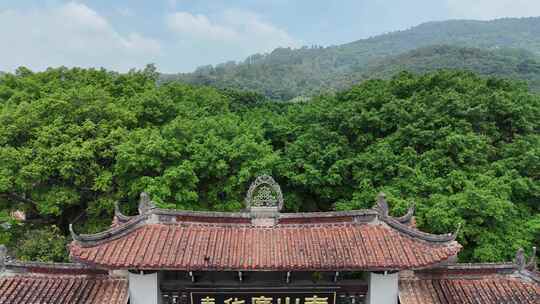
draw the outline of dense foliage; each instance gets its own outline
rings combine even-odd
[[[337,94],[322,95],[307,103],[268,102],[258,94],[173,83],[156,85],[157,72],[151,65],[144,70],[121,74],[106,71],[61,68],[35,73],[23,68],[0,77],[0,222],[0,241],[8,243],[21,258],[62,260],[66,257],[57,251],[67,241],[60,236],[55,242],[38,241],[56,234],[67,235],[67,223],[76,222],[76,231],[95,232],[105,229],[111,222],[114,201],[120,201],[125,213],[134,213],[138,193],[146,190],[161,207],[200,210],[239,210],[249,184],[258,174],[272,174],[282,186],[288,211],[343,210],[372,207],[377,192],[386,191],[394,214],[402,214],[411,203],[417,204],[417,220],[420,228],[434,233],[447,233],[462,225],[459,240],[465,247],[461,257],[462,261],[492,261],[509,260],[519,246],[529,248],[540,240],[540,96],[530,93],[523,84],[494,78],[485,79],[467,72],[440,72],[417,76],[404,72],[388,80],[369,80]],[[7,219],[13,210],[24,210],[27,218],[22,223]]]
[[[66,247],[68,244],[67,238],[59,231],[58,227],[53,225],[35,229],[27,229],[24,234],[20,236],[20,240],[15,249],[16,256],[21,260],[25,260],[46,262],[53,261],[68,261],[68,254]]]
[[[219,88],[231,88],[255,91],[272,99],[288,100],[298,96],[313,96],[323,92],[342,90],[361,80],[372,78],[380,70],[397,69],[396,65],[390,68],[388,62],[397,62],[419,71],[432,71],[438,68],[454,68],[467,69],[486,75],[502,75],[531,81],[531,86],[540,90],[538,72],[531,72],[531,64],[533,70],[538,69],[540,50],[540,17],[536,18],[512,18],[489,21],[476,21],[460,20],[425,23],[407,30],[390,33],[338,46],[322,47],[305,47],[298,49],[279,48],[268,54],[258,54],[251,56],[241,63],[229,62],[215,66],[203,66],[192,73],[162,76],[163,81],[177,79],[194,84],[210,85]],[[434,46],[449,45],[458,48],[452,49]],[[370,69],[373,65],[383,65],[379,68]],[[407,53],[419,48],[419,51]],[[504,49],[514,49],[510,52]]]

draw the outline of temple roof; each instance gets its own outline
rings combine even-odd
[[[417,304],[424,303],[441,304],[460,303],[493,304],[519,303],[530,304],[540,303],[540,277],[534,269],[525,269],[513,263],[505,264],[460,264],[448,265],[431,269],[406,273],[402,273],[399,283],[399,299],[401,304]]]
[[[126,279],[108,276],[107,272],[89,268],[85,265],[66,263],[51,263],[8,261],[2,260],[0,270],[0,304],[29,303],[82,304],[99,304],[103,303],[118,304],[128,304],[128,283]]]
[[[130,217],[117,213],[115,226],[101,233],[90,235],[78,235],[73,233],[74,242],[69,246],[72,260],[106,269],[159,269],[192,271],[199,270],[231,270],[238,271],[261,270],[298,270],[389,270],[416,269],[434,265],[454,258],[461,247],[455,240],[455,234],[435,235],[422,232],[409,225],[412,217],[412,211],[400,218],[389,217],[387,202],[382,195],[374,209],[345,212],[281,213],[275,206],[266,206],[252,201],[250,211],[236,213],[175,211],[155,208],[147,196],[142,195],[139,215]],[[264,198],[272,201],[266,192]]]

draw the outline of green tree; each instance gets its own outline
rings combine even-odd
[[[79,232],[98,232],[110,227],[115,201],[119,201],[124,212],[135,213],[138,194],[146,190],[162,208],[233,211],[242,209],[244,196],[250,182],[259,174],[271,174],[283,187],[286,211],[321,211],[372,208],[376,192],[384,191],[390,199],[391,214],[402,215],[410,204],[416,203],[418,228],[435,233],[448,233],[462,226],[458,239],[464,246],[461,261],[508,261],[518,247],[529,247],[540,241],[540,96],[530,92],[524,83],[495,78],[484,78],[470,72],[442,71],[420,75],[404,72],[386,80],[367,80],[348,89],[293,102],[269,101],[260,95],[231,88],[221,90],[178,83],[157,84],[155,67],[149,66],[143,70],[120,74],[103,70],[58,68],[36,73],[21,67],[16,73],[0,75],[0,242],[19,248],[18,255],[24,259],[64,260],[69,223],[75,222]],[[24,210],[27,219],[18,223],[8,216],[14,210]],[[291,54],[291,50],[282,50],[275,55],[286,62]],[[56,239],[39,245],[35,236]]]

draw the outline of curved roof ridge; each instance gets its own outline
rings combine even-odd
[[[410,206],[406,214],[400,217],[394,217],[394,219],[401,223],[407,224],[405,223],[410,223],[414,216],[416,206],[414,204]]]
[[[120,223],[124,223],[137,216],[132,216],[124,215],[121,211],[118,202],[115,202],[114,207],[114,216],[118,221]]]
[[[114,216],[121,216],[124,221],[104,231],[93,234],[82,234],[78,235],[74,231],[71,223],[69,227],[73,240],[82,243],[88,243],[93,246],[96,242],[115,239],[126,234],[147,223],[160,224],[174,224],[191,223],[212,224],[220,226],[235,225],[244,225],[262,228],[267,226],[254,225],[248,222],[236,222],[226,223],[227,219],[237,219],[250,220],[256,217],[256,214],[248,212],[227,212],[205,211],[173,210],[169,209],[153,208],[142,214],[133,216],[126,216],[122,214],[117,210]],[[440,235],[428,233],[406,224],[412,217],[414,213],[414,205],[404,216],[395,218],[389,215],[379,208],[344,211],[312,212],[290,213],[281,213],[277,212],[269,216],[277,219],[273,225],[285,226],[283,225],[308,226],[324,225],[333,224],[342,225],[349,222],[338,221],[334,222],[311,222],[308,220],[350,217],[350,222],[364,223],[368,223],[378,219],[394,229],[411,237],[430,242],[443,243],[455,241],[458,231],[451,233]],[[280,219],[287,220],[296,219],[307,220],[307,222],[289,223],[280,223]],[[217,218],[221,218],[225,222],[213,221]],[[192,218],[192,221],[187,221],[185,217]],[[171,217],[168,221],[165,217]],[[208,218],[209,222],[203,219]]]
[[[122,214],[117,203],[115,205],[115,219],[119,221],[107,230],[93,234],[86,234],[76,235],[71,224],[69,227],[74,241],[84,246],[92,246],[102,242],[116,239],[133,231],[139,227],[148,224],[181,224],[190,223],[213,224],[219,226],[244,225],[258,229],[274,226],[280,226],[291,225],[309,227],[332,224],[359,223],[377,223],[381,222],[400,233],[419,240],[434,243],[449,243],[455,241],[459,229],[453,233],[438,235],[424,232],[408,224],[413,219],[415,208],[414,204],[409,208],[406,214],[400,217],[392,217],[389,213],[388,204],[384,193],[379,193],[376,205],[371,209],[364,209],[345,211],[282,213],[277,211],[263,212],[255,210],[235,212],[201,211],[163,209],[157,208],[147,193],[141,193],[141,199],[139,203],[139,215],[127,216]]]
[[[389,216],[384,216],[382,215],[380,219],[391,227],[403,233],[415,238],[430,242],[445,243],[455,241],[457,236],[459,232],[460,227],[458,224],[458,227],[454,233],[440,234],[442,235],[428,233],[404,224],[393,218]]]
[[[219,228],[234,227],[252,229],[280,229],[299,228],[328,227],[341,227],[362,225],[366,225],[368,223],[356,222],[351,221],[351,222],[320,222],[306,223],[292,223],[269,225],[260,224],[244,223],[224,223],[214,222],[216,223],[208,222],[191,222],[169,223],[150,223],[147,225],[176,225],[184,227],[192,226],[203,227],[210,227]]]
[[[219,217],[238,218],[250,218],[250,212],[231,212],[209,211],[200,211],[184,210],[168,209],[156,208],[148,212],[150,213],[158,215],[183,216],[181,215],[194,216]]]
[[[496,263],[453,263],[438,265],[434,267],[427,269],[415,270],[415,276],[430,275],[457,275],[474,274],[482,276],[488,275],[499,274],[512,274],[518,272],[518,267],[515,263],[509,262],[500,262]]]
[[[86,264],[76,262],[66,263],[51,262],[31,261],[22,261],[14,259],[4,260],[3,269],[0,269],[0,276],[4,275],[13,276],[44,275],[49,275],[53,274],[56,276],[101,276],[99,275],[108,276],[108,272],[104,270],[96,268]]]
[[[406,215],[397,218],[393,217],[389,214],[389,208],[385,193],[382,192],[378,194],[376,204],[373,209],[379,213],[379,218],[391,227],[411,237],[430,242],[441,243],[447,243],[455,241],[460,228],[459,224],[456,232],[442,235],[438,235],[425,232],[405,224],[412,219],[415,209],[413,204],[409,209]]]
[[[253,218],[253,213],[244,211],[234,212],[205,211],[180,210],[156,208],[149,212],[158,215],[186,215],[214,217],[237,218]],[[310,212],[279,213],[276,212],[276,217],[283,218],[298,218],[302,217],[307,218],[313,217],[316,218],[323,217],[346,216],[373,215],[379,214],[378,210],[370,209],[356,209],[358,210],[342,211],[332,211]]]
[[[9,267],[28,268],[37,268],[60,269],[91,269],[93,268],[85,264],[79,263],[66,263],[50,262],[30,261],[10,260],[5,262],[5,266]]]
[[[309,212],[287,213],[279,213],[279,218],[308,218],[312,217],[317,218],[324,217],[347,216],[352,216],[373,215],[377,215],[380,213],[376,210],[372,209],[356,209],[358,210],[340,211],[335,211],[313,212]]]
[[[510,262],[486,262],[482,263],[457,263],[442,265],[436,268],[451,269],[500,269],[513,268],[517,268],[517,264]]]
[[[127,281],[127,279],[120,276],[113,276],[108,274],[108,272],[98,273],[82,272],[72,272],[74,273],[66,272],[37,272],[31,271],[27,272],[18,272],[11,274],[5,276],[13,279],[18,277],[23,278],[46,279],[50,279],[52,275],[56,279],[65,280],[74,279],[97,280]]]
[[[73,228],[73,224],[69,224],[69,229],[72,237],[74,241],[81,243],[88,242],[95,242],[107,239],[112,237],[119,236],[126,234],[140,226],[147,220],[148,216],[146,215],[141,215],[135,216],[128,221],[119,225],[110,228],[104,231],[93,234],[77,234]]]
[[[119,268],[152,269],[158,268],[200,270],[252,270],[305,269],[315,270],[328,269],[346,270],[385,269],[401,269],[420,268],[439,263],[454,257],[461,247],[455,240],[455,235],[434,235],[417,230],[388,215],[383,208],[348,211],[289,213],[256,210],[251,212],[236,212],[184,211],[150,208],[136,216],[106,231],[91,235],[74,235],[74,241],[70,246],[70,253],[73,260],[109,269]],[[270,260],[269,264],[257,264],[264,255],[264,250],[259,250],[234,253],[226,262],[222,262],[222,255],[230,255],[231,246],[239,242],[245,242],[256,248],[267,248],[274,245],[278,255],[264,258]],[[170,254],[189,258],[178,262],[163,258],[156,264],[152,257],[156,254],[162,255],[162,248],[171,243],[176,244]],[[328,255],[334,251],[355,253],[345,262],[336,260],[337,256],[322,266],[316,257]],[[317,240],[322,245],[329,236],[335,240],[327,246],[319,246],[304,248],[300,244],[306,244],[308,236]],[[398,246],[402,252],[416,252],[406,262],[394,254],[388,246]],[[366,246],[386,248],[383,252],[384,261],[374,256],[375,250],[357,250]],[[120,263],[112,255],[119,246],[129,251]],[[285,261],[277,256],[309,250],[309,254],[299,255],[293,254],[292,261]],[[393,244],[387,243],[386,239],[394,237],[402,233],[401,241]],[[143,258],[135,262],[127,258],[143,253]],[[220,248],[202,255],[201,248]],[[182,250],[189,244],[202,244],[186,249],[187,253]],[[369,242],[362,237],[356,237],[369,234]],[[241,261],[254,261],[247,264]],[[290,234],[289,229],[297,232]],[[224,234],[228,237],[223,241]]]
[[[470,276],[476,276],[478,277],[494,275],[503,275],[512,276],[517,278],[528,279],[540,283],[540,273],[536,271],[534,265],[529,265],[531,266],[523,269],[523,262],[516,258],[514,261],[494,262],[472,263],[454,263],[438,265],[432,268],[427,269],[415,270],[413,276],[405,275],[405,278],[421,278],[426,276],[445,276],[449,277]],[[536,250],[533,246],[532,255],[529,260],[524,262],[529,264],[535,261]],[[516,254],[517,257],[524,251],[521,247]]]

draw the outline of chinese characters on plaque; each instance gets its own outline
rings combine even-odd
[[[238,294],[232,293],[210,293],[206,294],[193,292],[192,295],[192,304],[334,304],[335,297],[334,293],[296,293],[292,292],[274,293],[269,294],[265,293],[260,294],[254,293],[253,294],[247,293]]]

